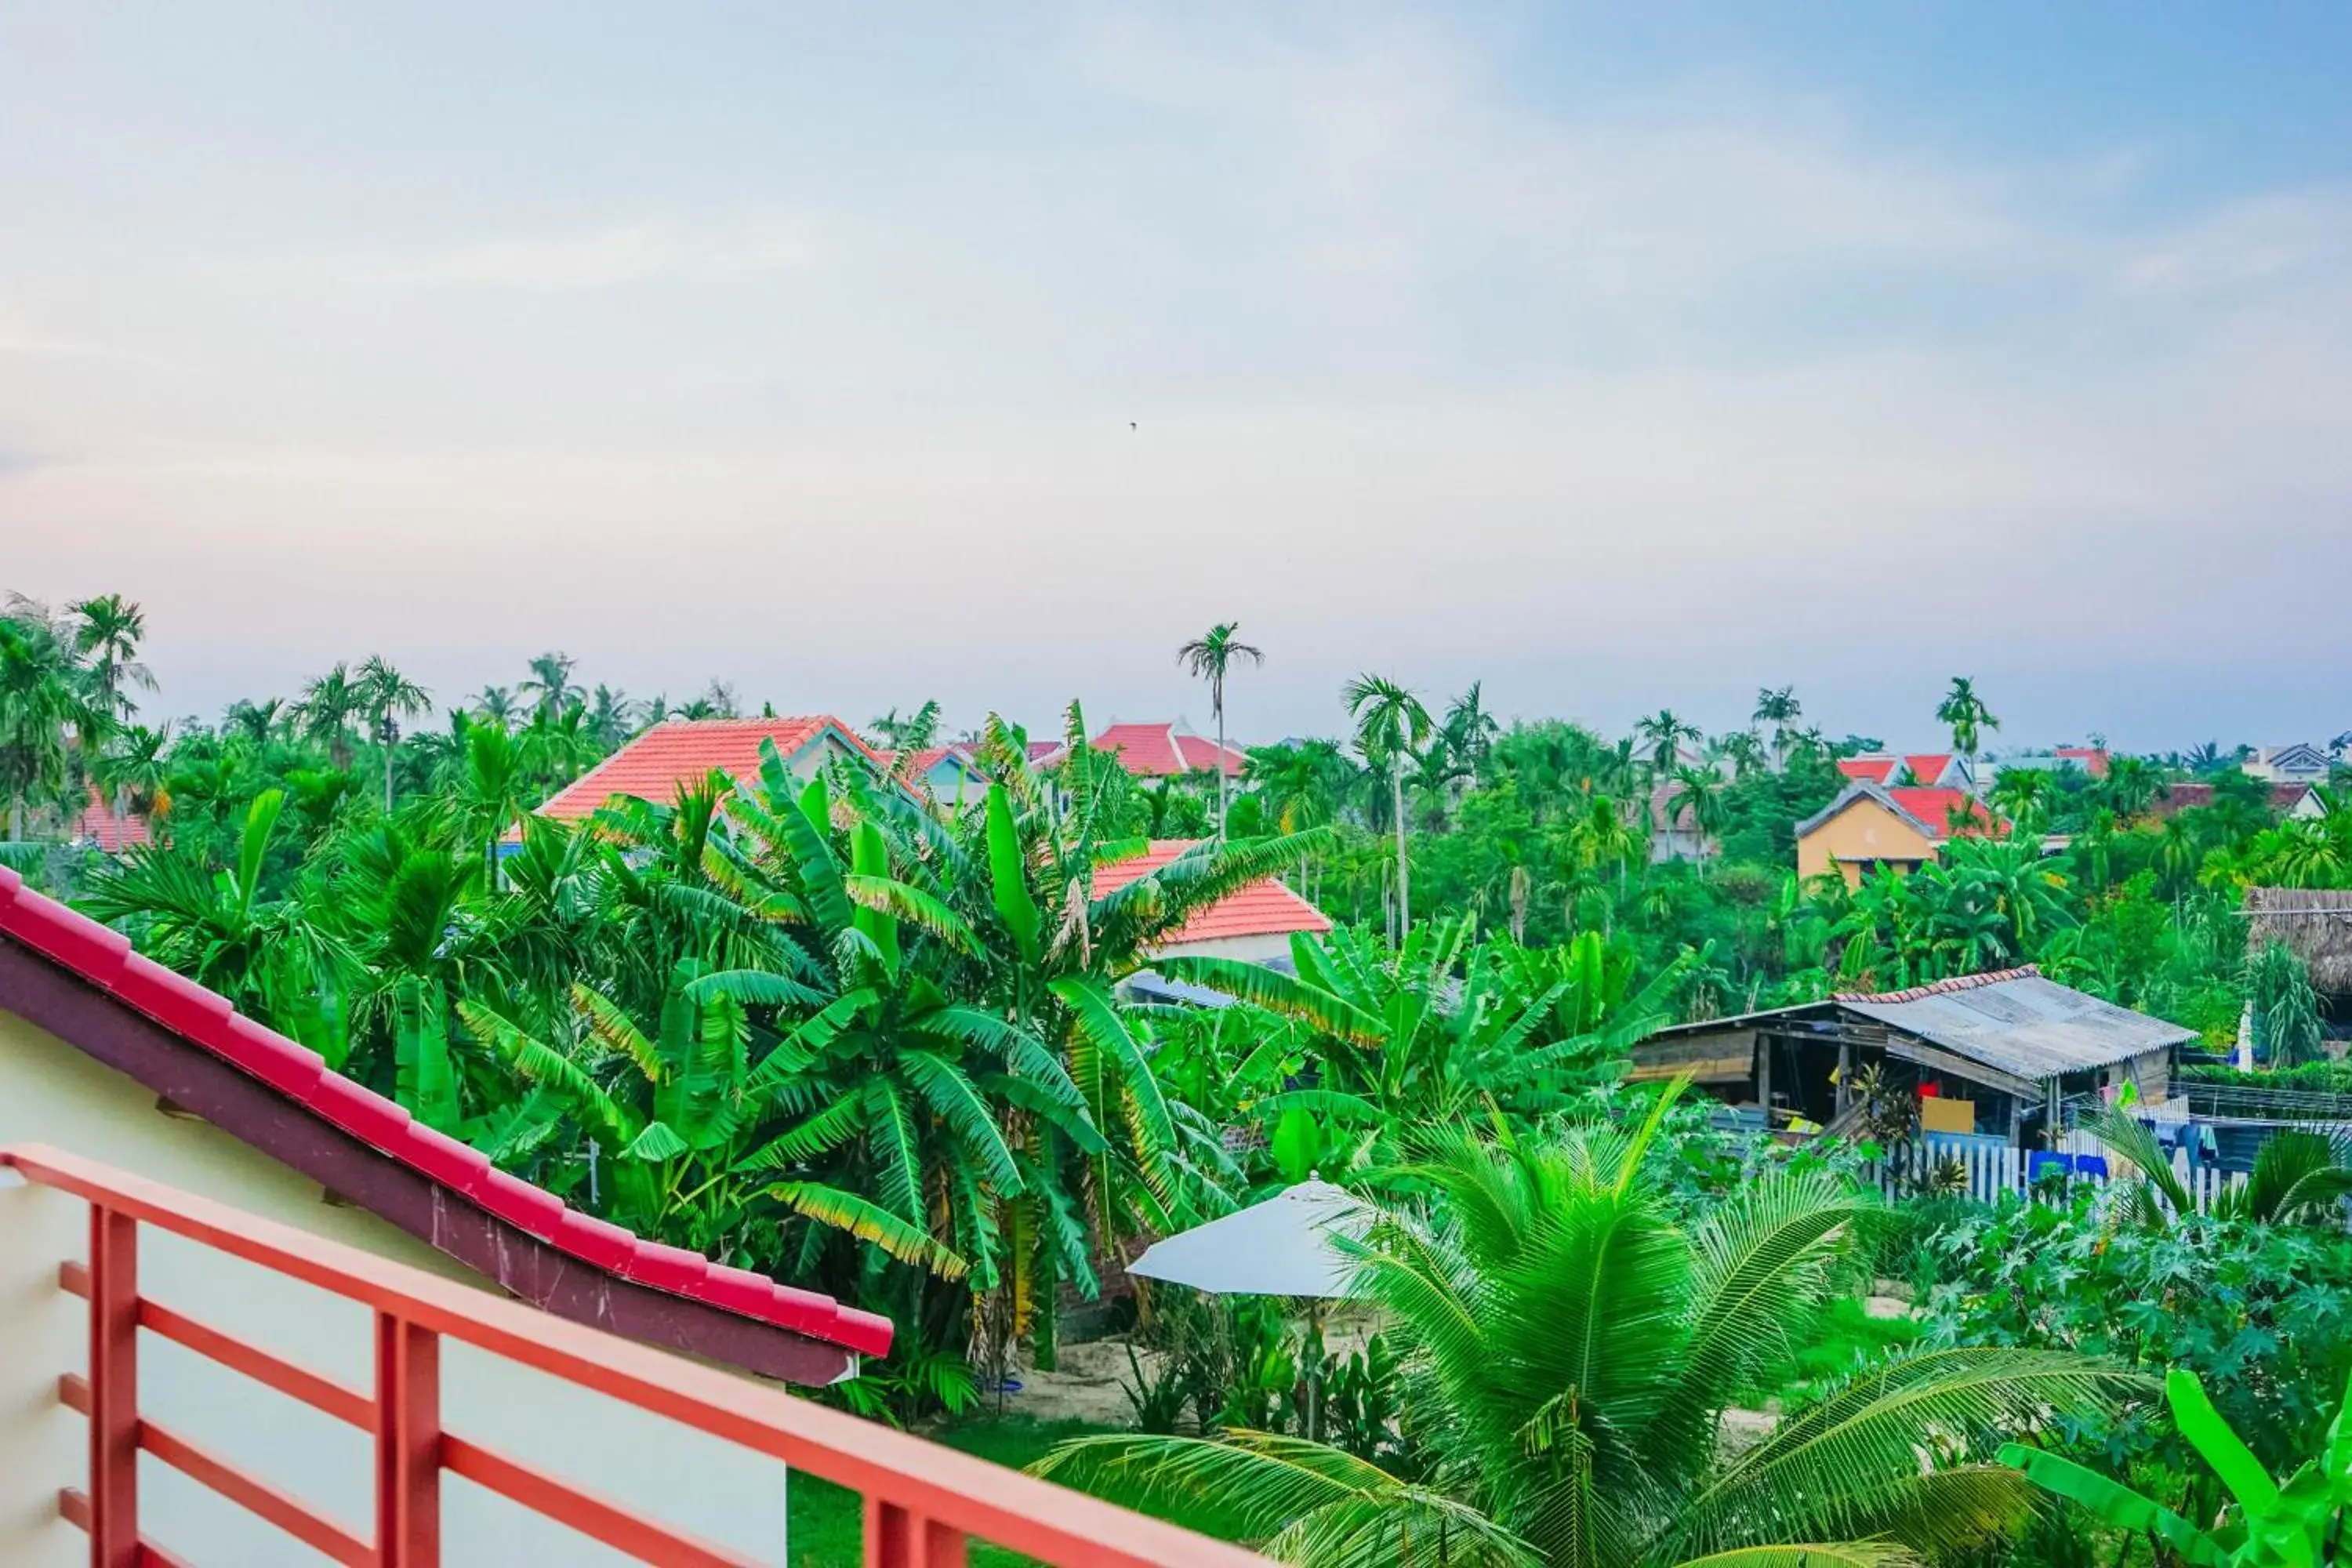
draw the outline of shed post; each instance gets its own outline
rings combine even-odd
[[[1756,1080],[1759,1103],[1765,1112],[1765,1125],[1768,1134],[1770,1129],[1771,1092],[1770,1085],[1772,1037],[1760,1029],[1756,1035]]]

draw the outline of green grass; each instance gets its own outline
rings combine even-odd
[[[1809,1332],[1801,1336],[1785,1394],[1813,1391],[1853,1371],[1888,1350],[1911,1345],[1926,1336],[1926,1326],[1909,1318],[1879,1319],[1869,1316],[1860,1300],[1843,1296],[1829,1301]]]
[[[790,1559],[797,1568],[831,1568],[862,1560],[862,1509],[857,1494],[804,1473],[793,1473],[788,1484]],[[985,1460],[1017,1469],[1045,1456],[1058,1441],[1115,1429],[1077,1420],[1045,1422],[1017,1415],[998,1418],[975,1416],[923,1435]],[[971,1568],[1010,1568],[1035,1561],[992,1544],[973,1542],[970,1552]]]

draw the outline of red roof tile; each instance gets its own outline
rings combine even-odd
[[[1937,784],[1953,761],[1953,753],[1922,753],[1906,755],[1902,760],[1915,780],[1922,786],[1932,786]]]
[[[786,763],[827,734],[867,757],[878,770],[887,768],[887,761],[838,720],[824,715],[784,718],[667,721],[646,731],[538,807],[540,815],[569,821],[583,820],[614,795],[625,795],[664,805],[672,802],[681,784],[698,784],[714,769],[739,780],[757,778],[762,742],[772,740]]]
[[[1131,773],[1146,777],[1165,777],[1216,769],[1220,753],[1214,739],[1178,732],[1172,724],[1131,723],[1112,725],[1088,742],[1097,750],[1118,752],[1123,767]],[[1239,778],[1247,760],[1241,749],[1228,743],[1223,754],[1226,775]]]
[[[93,787],[89,805],[70,823],[68,837],[69,842],[93,844],[105,854],[117,854],[127,848],[148,845],[151,841],[150,823],[143,816],[128,811],[119,819]]]
[[[1963,790],[1949,787],[1896,786],[1885,792],[1896,804],[1927,826],[1931,839],[1942,839],[1949,837],[1948,814],[1957,807],[1965,810],[1968,818],[1982,827],[2005,832],[2005,825],[1997,825],[1983,805]]]
[[[2105,778],[2110,771],[2110,753],[2103,747],[2064,747],[2056,748],[2054,754],[2061,758],[2080,762],[2088,774],[2094,778]]]
[[[1227,938],[1328,932],[1334,922],[1275,877],[1247,885],[1192,915],[1181,928],[1162,942],[1168,946]],[[1153,840],[1144,855],[1097,867],[1092,877],[1095,897],[1103,897],[1158,871],[1202,840]]]
[[[1853,757],[1839,760],[1836,764],[1838,771],[1845,777],[1855,781],[1885,785],[1894,777],[1898,760],[1889,757]]]
[[[326,1068],[316,1053],[236,1012],[227,999],[131,951],[128,938],[23,886],[21,875],[0,866],[0,933],[58,964],[178,1036],[280,1090],[300,1106],[498,1217],[593,1268],[863,1353],[887,1354],[894,1331],[888,1319],[845,1307],[829,1297],[784,1286],[741,1270],[712,1268],[702,1257],[631,1236],[621,1228],[571,1210],[555,1195],[491,1166],[486,1156],[414,1121],[407,1110]]]

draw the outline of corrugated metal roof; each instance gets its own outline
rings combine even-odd
[[[2196,1038],[2196,1032],[2109,1003],[2028,971],[1988,984],[1896,994],[1899,998],[1841,997],[1836,1005],[1888,1025],[1967,1058],[2024,1079],[2038,1079],[2107,1066]]]

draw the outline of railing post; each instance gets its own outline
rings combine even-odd
[[[93,1202],[89,1239],[89,1531],[92,1568],[135,1568],[139,1560],[137,1337],[138,1298],[136,1220]]]
[[[377,1475],[377,1558],[381,1568],[438,1568],[440,1447],[438,1335],[383,1311],[376,1315]]]
[[[865,1500],[865,1568],[965,1568],[967,1542],[962,1532],[900,1505],[889,1503],[869,1495]]]

